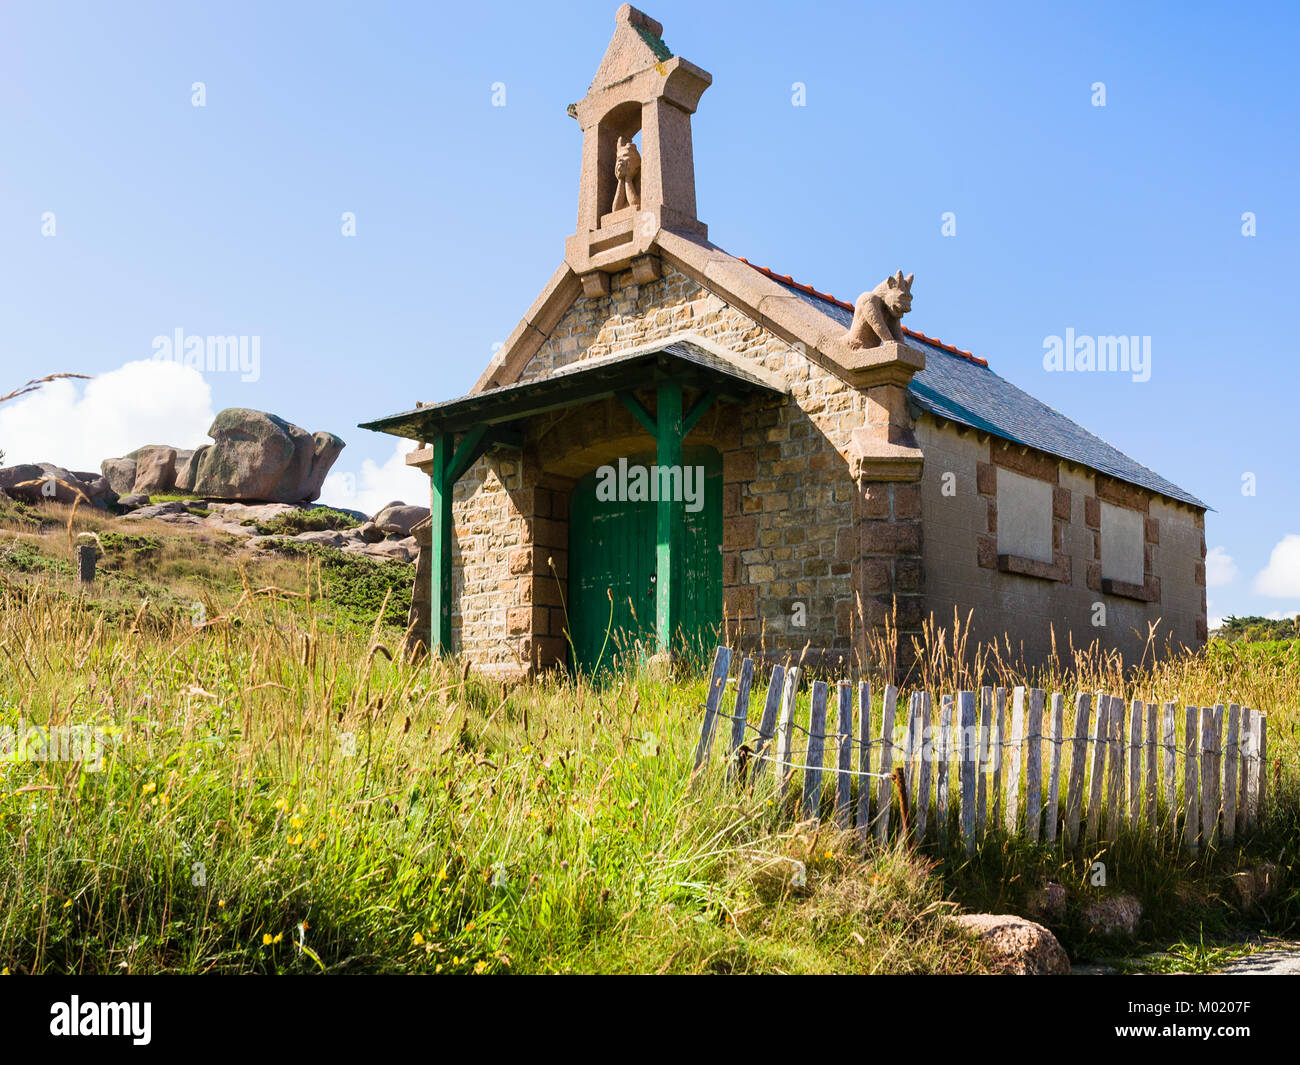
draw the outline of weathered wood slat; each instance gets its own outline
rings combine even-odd
[[[730,748],[728,755],[728,777],[734,777],[738,769],[738,753],[745,740],[749,701],[754,671],[754,664],[751,658],[745,657],[742,662],[737,684],[737,689],[732,721]]]
[[[1106,693],[1098,691],[1096,695],[1096,723],[1092,738],[1092,767],[1089,785],[1089,799],[1087,817],[1086,841],[1090,843],[1097,841],[1101,830],[1106,760],[1109,744],[1111,699]]]
[[[1258,782],[1257,817],[1260,824],[1265,821],[1267,813],[1268,761],[1268,743],[1267,714],[1257,713],[1257,720],[1258,724],[1256,745],[1258,752],[1259,773]]]
[[[1091,706],[1091,696],[1085,692],[1077,692],[1075,703],[1075,718],[1071,752],[1071,767],[1067,793],[1064,833],[1065,844],[1072,849],[1078,843],[1087,761],[1087,744],[1090,730]]]
[[[718,714],[725,688],[731,660],[731,650],[726,647],[718,647],[716,653],[706,698],[705,714],[700,738],[697,744],[694,763],[696,770],[707,759],[712,745]]]
[[[1130,828],[1136,832],[1141,819],[1141,758],[1143,746],[1144,704],[1141,700],[1134,698],[1131,703],[1128,748],[1128,809]]]
[[[1015,835],[1018,829],[1021,764],[1023,748],[1025,705],[1025,687],[1016,685],[1013,692],[1013,702],[1010,739],[1006,772],[1006,784],[1005,829],[1008,835]]]
[[[1194,706],[1187,706],[1185,725],[1185,750],[1183,806],[1184,810],[1184,844],[1193,855],[1198,851],[1200,831],[1200,818],[1198,782],[1198,734],[1200,711]]]
[[[1029,693],[1028,718],[1026,729],[1026,774],[1025,825],[1027,838],[1032,842],[1038,842],[1040,834],[1042,799],[1042,740],[1045,693],[1042,689],[1032,688]]]
[[[852,722],[853,694],[851,682],[841,681],[837,686],[838,715],[838,737],[837,760],[838,770],[836,782],[835,819],[841,829],[851,828],[852,820],[851,793],[852,747]]]
[[[1045,841],[1050,844],[1056,841],[1058,832],[1060,793],[1064,744],[1065,740],[1064,727],[1064,696],[1060,693],[1053,693],[1050,702],[1050,758],[1046,820],[1045,825]]]
[[[1124,790],[1125,762],[1124,756],[1126,709],[1123,698],[1111,696],[1110,701],[1110,737],[1108,757],[1108,809],[1107,840],[1114,841],[1118,839],[1126,803]]]
[[[776,769],[780,782],[780,794],[783,799],[787,791],[792,771],[788,765],[791,760],[793,721],[800,671],[799,667],[792,667],[786,672],[777,728],[776,743]]]
[[[1233,842],[1236,834],[1237,820],[1239,742],[1240,705],[1233,703],[1227,707],[1226,729],[1223,744],[1223,765],[1222,769],[1223,791],[1222,810],[1223,808],[1222,837],[1225,843]]]
[[[920,704],[920,693],[914,690],[909,697],[906,725],[904,757],[903,766],[905,784],[910,806],[914,807],[913,797],[916,791],[917,757]]]
[[[922,692],[918,701],[918,732],[916,752],[919,762],[916,775],[916,788],[911,800],[917,840],[924,839],[927,827],[931,794],[931,765],[933,758],[932,744],[933,740],[931,723],[932,713],[932,700],[929,692]]]
[[[1251,805],[1253,798],[1250,771],[1255,749],[1255,731],[1254,712],[1249,706],[1243,706],[1241,710],[1238,750],[1239,754],[1237,820],[1237,833],[1242,836],[1253,829]]]
[[[1005,711],[1006,707],[1006,688],[997,686],[994,691],[995,714],[993,733],[991,737],[992,751],[992,777],[990,783],[991,801],[988,821],[989,825],[995,826],[1001,823],[1003,788],[1003,762],[1005,753],[1006,729]]]
[[[1176,726],[1175,719],[1177,704],[1171,701],[1163,704],[1162,755],[1166,818],[1172,834],[1176,839],[1178,820],[1176,769]]]
[[[1219,811],[1216,792],[1217,776],[1216,752],[1218,741],[1216,723],[1218,706],[1201,708],[1201,751],[1200,764],[1201,822],[1201,840],[1207,848],[1212,848],[1216,842]]]
[[[939,732],[935,742],[936,774],[937,793],[936,798],[936,816],[939,839],[942,847],[946,849],[948,841],[949,807],[950,786],[949,781],[949,768],[952,748],[951,739],[954,711],[953,696],[945,694],[941,698],[941,706]]]
[[[1146,706],[1146,786],[1145,790],[1146,822],[1150,831],[1154,833],[1157,829],[1158,789],[1158,745],[1159,705],[1150,701]]]
[[[866,775],[872,772],[871,709],[872,698],[870,683],[861,680],[858,686],[859,708],[859,772],[865,775],[860,777],[856,821],[860,838],[865,842],[870,830],[870,798],[872,778]]]
[[[978,769],[976,803],[976,838],[981,841],[985,838],[987,819],[988,777],[990,769],[991,747],[991,733],[993,726],[993,691],[991,686],[983,686],[980,695],[980,715],[977,760],[978,758]]]
[[[877,796],[877,810],[874,822],[877,843],[883,845],[887,842],[892,801],[892,783],[890,777],[893,761],[894,718],[896,710],[897,688],[890,683],[884,687],[881,726],[881,752]]]
[[[976,700],[974,691],[960,691],[958,695],[958,712],[960,756],[960,825],[964,848],[967,855],[973,854],[976,846],[975,823],[977,757],[976,714]],[[1041,720],[1041,698],[1039,715]]]
[[[766,766],[766,759],[771,749],[773,736],[776,728],[784,684],[785,668],[781,665],[776,665],[773,669],[770,679],[764,707],[755,744],[751,780],[756,780]]]
[[[822,769],[824,757],[828,687],[824,681],[815,681],[811,689],[808,742],[805,762],[802,812],[805,819],[818,817],[821,795]]]

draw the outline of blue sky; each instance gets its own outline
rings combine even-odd
[[[465,392],[562,259],[564,237],[574,230],[580,134],[564,107],[583,95],[612,32],[615,4],[51,4],[7,3],[0,11],[0,390],[57,369],[102,376],[99,392],[68,384],[23,412],[0,414],[0,449],[83,467],[124,434],[204,437],[206,407],[251,406],[345,437],[334,496],[409,493],[391,439],[356,429],[356,422]],[[910,326],[981,355],[1000,373],[1209,503],[1212,615],[1300,611],[1300,504],[1295,467],[1297,177],[1299,15],[1294,5],[859,3],[661,3],[646,4],[671,48],[714,74],[694,121],[699,214],[720,246],[848,300],[898,267],[917,275]],[[260,338],[259,377],[209,372],[204,396],[173,380],[148,383],[119,369],[151,355],[153,338],[175,331]],[[1045,372],[1043,340],[1065,334],[1151,336],[1151,377]],[[356,237],[341,235],[342,212],[355,213]],[[956,214],[956,236],[941,235],[943,212]],[[1243,213],[1254,212],[1257,235],[1242,236]],[[205,84],[205,107],[192,106],[193,83]],[[794,83],[806,85],[806,106],[792,105]],[[506,107],[491,104],[496,82],[505,84]],[[1095,82],[1105,83],[1105,107],[1093,106]]]

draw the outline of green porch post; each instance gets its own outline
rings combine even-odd
[[[656,582],[656,633],[659,652],[669,652],[683,620],[684,592],[683,581],[683,559],[685,540],[685,502],[681,493],[668,493],[677,497],[665,499],[661,492],[657,505]],[[674,469],[682,476],[684,426],[682,390],[676,382],[665,382],[657,388],[656,434],[656,463],[662,469],[666,467]],[[665,484],[662,475],[658,483]]]
[[[431,599],[430,604],[430,651],[434,654],[448,654],[451,648],[452,532],[452,498],[455,480],[452,474],[452,434],[441,433],[432,440],[433,462],[430,470],[432,533],[430,556]]]

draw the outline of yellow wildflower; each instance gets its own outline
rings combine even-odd
[[[419,931],[415,931],[413,938],[413,945],[418,946],[425,944],[425,939]]]

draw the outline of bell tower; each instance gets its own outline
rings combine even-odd
[[[662,25],[626,3],[616,12],[616,29],[586,96],[567,110],[579,123],[583,136],[577,232],[566,241],[566,262],[582,279],[584,291],[590,296],[608,292],[608,275],[631,267],[641,282],[658,276],[658,262],[646,254],[660,229],[707,238],[707,227],[697,219],[690,119],[704,90],[711,84],[711,75],[671,52],[661,39]],[[634,139],[640,134],[639,150]]]

